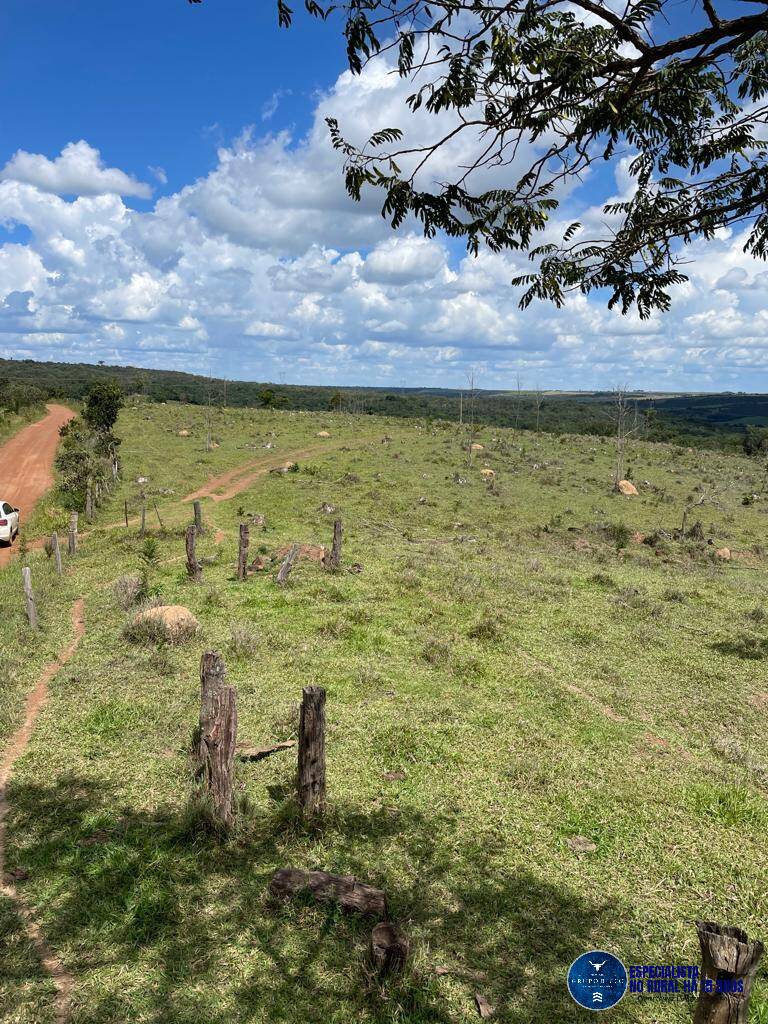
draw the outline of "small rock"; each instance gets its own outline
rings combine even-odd
[[[300,544],[297,558],[313,561],[322,562],[326,553],[326,549],[325,545]],[[284,559],[288,554],[291,549],[292,545],[285,545],[275,552],[275,559]]]
[[[337,509],[335,505],[325,502],[319,506],[319,510],[325,514],[331,514],[336,513]]]
[[[732,556],[730,549],[728,547],[724,547],[716,550],[714,555],[718,558],[722,560],[731,560]]]
[[[484,445],[477,443],[472,443],[470,447],[471,451],[481,451],[485,450]]]
[[[576,853],[588,853],[596,851],[597,845],[586,837],[580,836],[576,836],[568,839],[567,844],[572,851]]]
[[[327,431],[326,430],[322,430],[317,433],[316,436],[320,438],[330,438],[331,434]]]
[[[149,482],[149,478],[144,476],[140,476],[136,478],[136,483],[139,484],[144,484],[148,482]]]
[[[625,496],[637,496],[639,492],[638,491],[634,484],[627,480],[620,480],[617,485],[617,488],[620,493]]]
[[[495,470],[488,468],[482,468],[480,472],[483,478],[488,481],[495,479]]]
[[[198,621],[188,608],[178,605],[170,605],[150,608],[138,614],[135,621],[156,621],[161,623],[165,626],[170,642],[179,642],[193,635],[199,628]]]
[[[177,436],[182,437],[189,437],[190,435],[190,431],[186,429],[183,429],[177,432]]]

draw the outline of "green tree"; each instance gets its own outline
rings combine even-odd
[[[275,406],[276,402],[276,395],[273,389],[269,388],[264,388],[259,391],[257,396],[263,408],[270,408]]]
[[[327,118],[333,145],[344,156],[346,191],[358,201],[367,187],[383,192],[382,212],[396,228],[408,218],[417,219],[428,237],[439,231],[465,239],[469,251],[519,249],[533,260],[532,273],[514,279],[526,287],[521,305],[539,297],[561,305],[567,290],[606,290],[609,306],[636,307],[641,317],[670,306],[669,287],[686,279],[679,269],[685,245],[733,224],[746,231],[746,250],[764,259],[768,250],[768,165],[765,127],[768,120],[768,18],[763,0],[741,14],[723,0],[703,0],[686,12],[686,33],[677,34],[681,20],[673,0],[631,0],[617,7],[606,0],[351,0],[333,4],[304,0],[311,16],[342,15],[349,68],[356,74],[377,54],[395,55],[399,75],[414,85],[399,124],[420,109],[438,116],[432,138],[408,143],[402,129],[381,126],[361,145],[349,140],[336,120]],[[584,229],[576,222],[560,230],[551,220],[559,204],[558,189],[568,190],[592,165],[626,153],[632,184],[623,200],[604,206],[604,226]],[[293,13],[285,0],[278,0],[279,23],[288,27]],[[461,153],[452,174],[445,170],[449,145]],[[537,236],[546,229],[550,238],[537,245]]]
[[[83,411],[83,418],[92,429],[107,433],[111,432],[124,401],[123,393],[117,381],[107,381],[92,384],[87,393]]]
[[[342,394],[337,390],[330,398],[328,404],[330,411],[338,411],[341,407],[343,399]]]
[[[757,456],[768,452],[768,428],[748,425],[745,430],[743,441],[743,448],[745,453],[749,456]]]

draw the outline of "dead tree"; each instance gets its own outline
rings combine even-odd
[[[702,957],[701,977],[694,1024],[747,1024],[750,999],[753,985],[764,946],[757,940],[750,941],[746,933],[738,927],[721,926],[713,922],[697,921],[696,925]],[[709,984],[712,992],[705,991]]]
[[[78,522],[78,512],[73,512],[71,513],[68,537],[68,551],[70,555],[75,555],[77,548]]]
[[[326,690],[320,687],[312,686],[303,688],[299,728],[298,773],[297,787],[299,803],[306,814],[320,813],[324,810],[326,795],[325,739],[325,712]]]
[[[38,629],[38,618],[35,600],[32,585],[31,569],[25,566],[22,570],[22,578],[26,612],[30,627],[33,629]]]
[[[57,532],[54,531],[51,538],[51,547],[57,574],[62,576],[62,560],[60,547]]]
[[[249,525],[242,523],[239,528],[239,541],[237,574],[238,580],[242,581],[246,579],[247,572],[249,545]]]
[[[613,480],[613,489],[617,492],[619,482],[625,478],[626,448],[627,441],[638,433],[639,429],[637,402],[630,403],[628,396],[628,385],[620,385],[613,390],[613,410],[611,414],[611,418],[615,428],[615,437],[616,459]]]
[[[277,577],[277,583],[282,586],[287,582],[288,578],[299,552],[299,545],[293,544],[284,559],[280,567]]]
[[[234,758],[237,739],[237,695],[234,687],[224,684],[215,693],[210,703],[210,715],[206,728],[201,734],[201,748],[203,752],[203,778],[216,822],[224,829],[230,829],[234,821],[233,806]]]
[[[323,562],[324,568],[329,571],[334,572],[339,569],[341,562],[341,554],[343,533],[341,520],[337,518],[334,522],[333,539],[331,549],[324,554]]]
[[[187,571],[188,577],[193,581],[198,583],[202,581],[202,567],[196,556],[196,527],[192,525],[187,528],[185,537],[186,547]]]
[[[202,535],[204,532],[202,517],[201,503],[198,499],[193,502],[194,518],[194,525],[198,535]]]

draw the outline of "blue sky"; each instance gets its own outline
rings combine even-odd
[[[742,255],[742,239],[726,235],[691,251],[690,282],[678,290],[672,312],[645,322],[608,313],[598,298],[573,297],[560,312],[541,304],[520,312],[509,280],[524,267],[517,255],[483,253],[473,260],[447,239],[424,240],[410,224],[395,234],[380,217],[375,195],[356,207],[344,194],[337,155],[331,151],[323,118],[332,113],[352,137],[363,138],[375,127],[399,123],[418,141],[434,130],[427,117],[409,118],[401,103],[410,90],[381,59],[355,79],[345,69],[340,23],[322,24],[299,13],[291,31],[279,30],[272,0],[209,0],[198,6],[179,0],[134,0],[130,3],[6,0],[0,9],[0,88],[6,98],[0,119],[0,330],[6,351],[19,357],[111,362],[202,371],[233,377],[323,383],[463,386],[472,367],[483,387],[535,386],[585,389],[620,384],[669,390],[765,390],[768,376],[767,268]],[[599,221],[601,204],[629,188],[627,153],[567,197],[567,216]],[[443,170],[462,154],[446,153]]]

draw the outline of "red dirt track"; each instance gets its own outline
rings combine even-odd
[[[23,429],[0,448],[0,498],[20,508],[22,525],[39,499],[54,484],[53,465],[59,438],[59,428],[75,416],[74,412],[58,404],[47,404],[47,416]],[[16,540],[11,548],[0,547],[0,566],[7,564],[13,556],[18,545]]]

